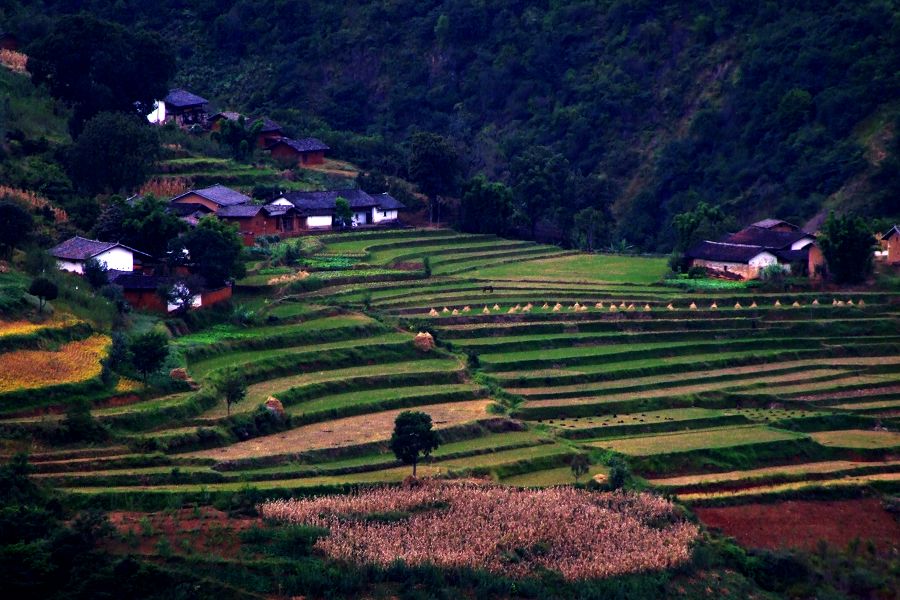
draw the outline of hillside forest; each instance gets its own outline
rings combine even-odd
[[[143,69],[149,80],[171,73],[171,83],[204,95],[215,108],[270,115],[293,134],[318,136],[332,147],[335,155],[378,173],[409,178],[411,144],[416,133],[436,133],[453,148],[457,162],[453,177],[439,190],[442,201],[485,206],[509,219],[460,218],[463,228],[569,243],[589,229],[603,245],[633,246],[646,251],[668,251],[676,244],[672,218],[704,202],[721,208],[739,224],[765,215],[803,223],[832,209],[857,212],[883,226],[899,215],[900,165],[894,133],[900,111],[900,10],[893,0],[768,2],[653,2],[649,0],[583,0],[561,3],[527,0],[474,0],[317,3],[309,1],[137,1],[2,0],[0,22],[21,37],[26,54],[44,40],[61,16],[82,12],[126,26],[129,36],[154,35],[160,56]]]

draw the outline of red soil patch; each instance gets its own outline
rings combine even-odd
[[[110,550],[125,553],[152,555],[159,554],[158,545],[163,538],[167,540],[173,554],[213,552],[219,556],[234,558],[240,551],[240,532],[261,523],[261,519],[245,517],[229,517],[227,513],[210,508],[203,508],[196,512],[190,508],[171,512],[149,513],[115,511],[108,514],[115,531],[125,538],[109,542]]]
[[[47,415],[57,415],[64,414],[68,407],[61,404],[51,405],[6,413],[3,418],[22,418],[39,417]],[[92,405],[92,409],[121,407],[139,402],[143,399],[135,394],[122,394],[105,399],[97,402]]]
[[[792,547],[810,550],[815,548],[821,539],[832,545],[843,548],[855,538],[873,541],[880,550],[896,552],[900,546],[900,523],[886,511],[878,499],[865,498],[850,500],[826,501],[788,501],[771,504],[752,504],[724,507],[698,507],[694,511],[703,523],[710,527],[719,529],[745,546],[772,549]]]

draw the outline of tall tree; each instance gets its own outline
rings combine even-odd
[[[43,309],[47,301],[51,301],[57,298],[58,294],[58,288],[54,282],[44,277],[36,277],[31,283],[27,292],[39,299],[39,312],[43,312]]]
[[[677,235],[676,252],[683,253],[698,242],[705,240],[714,240],[722,235],[730,227],[734,224],[732,220],[728,218],[721,208],[713,206],[701,201],[693,210],[681,213],[674,217],[673,222]]]
[[[611,231],[609,215],[600,210],[592,207],[587,207],[574,214],[572,229],[570,233],[571,241],[574,247],[590,252],[605,246],[609,243]]]
[[[133,28],[129,28],[82,13],[62,17],[48,34],[30,46],[27,67],[35,83],[47,85],[54,96],[66,102],[75,109],[70,127],[75,134],[81,131],[81,126],[94,115],[103,111],[125,112],[143,116],[151,112],[155,100],[163,97],[167,91],[168,83],[176,71],[174,56],[165,42],[158,35]]]
[[[244,161],[251,157],[256,146],[256,137],[264,125],[263,120],[257,120],[250,124],[243,115],[236,120],[224,119],[218,131],[213,132],[212,138],[229,149],[236,160]]]
[[[132,338],[129,347],[132,363],[135,369],[142,375],[145,382],[150,374],[155,373],[161,369],[168,355],[169,350],[168,343],[168,337],[160,331],[152,330]]]
[[[417,132],[412,136],[409,163],[409,177],[429,199],[429,218],[432,223],[440,219],[440,207],[442,203],[442,197],[454,192],[461,169],[458,153],[446,138],[436,134],[427,132]]]
[[[124,205],[123,216],[121,227],[121,238],[108,241],[121,241],[126,244],[156,257],[163,257],[171,242],[188,229],[187,225],[175,215],[166,210],[167,206],[165,202],[148,195],[131,205]]]
[[[397,458],[405,464],[410,464],[414,467],[412,474],[415,478],[417,464],[421,457],[426,457],[439,446],[439,440],[432,428],[432,419],[427,413],[416,411],[403,411],[397,416],[393,433],[390,442],[390,447]]]
[[[334,226],[341,228],[351,227],[353,214],[349,203],[344,197],[338,197],[335,202],[334,221]]]
[[[874,236],[865,220],[858,216],[848,215],[838,216],[832,211],[822,226],[818,241],[824,255],[830,275],[839,283],[857,283],[865,280],[872,273],[875,242]]]
[[[9,256],[15,248],[27,239],[33,228],[33,218],[26,210],[13,202],[0,202],[0,256]]]
[[[513,203],[512,190],[503,183],[489,181],[483,174],[479,174],[468,182],[465,186],[459,210],[458,219],[459,228],[463,231],[473,233],[490,233],[503,235],[510,229],[513,210]]]
[[[237,369],[230,369],[223,373],[216,384],[216,390],[226,403],[227,415],[230,416],[230,412],[232,405],[239,402],[244,399],[247,393],[247,383],[241,371]]]
[[[510,174],[515,195],[516,215],[517,221],[528,227],[532,238],[536,237],[537,226],[543,219],[551,219],[565,203],[569,173],[569,163],[563,156],[544,146],[535,146],[528,149],[512,161],[510,167]]]
[[[242,277],[245,271],[240,259],[243,244],[235,226],[208,215],[201,219],[197,226],[173,241],[173,256],[178,257],[186,256],[188,261],[194,266],[195,273],[203,278],[209,287],[218,287],[224,285],[229,279]],[[186,255],[182,250],[187,250]]]
[[[102,193],[129,192],[145,181],[160,151],[158,134],[148,123],[137,116],[105,112],[96,115],[87,122],[69,152],[69,170],[72,180],[83,190],[91,194]]]

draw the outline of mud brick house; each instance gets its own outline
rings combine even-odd
[[[300,229],[328,229],[332,227],[337,198],[344,198],[350,206],[352,213],[352,226],[356,227],[396,223],[399,219],[399,211],[405,207],[388,193],[373,196],[359,189],[304,192],[288,192],[271,204],[283,206],[293,206],[299,218]]]
[[[316,165],[324,163],[325,152],[331,148],[316,138],[293,139],[283,137],[278,139],[268,147],[273,158],[280,162],[299,165]]]
[[[260,148],[267,148],[269,147],[284,137],[284,133],[280,125],[276,122],[266,117],[261,117],[262,126],[257,135],[257,146]]]
[[[825,263],[822,253],[816,243],[815,236],[790,223],[774,219],[765,219],[716,241],[702,241],[685,252],[692,266],[705,268],[711,275],[734,279],[756,279],[764,268],[776,264],[800,274],[817,277],[823,272]]]
[[[894,225],[892,228],[881,236],[880,243],[883,249],[884,259],[887,264],[896,265],[900,264],[900,226]]]
[[[189,208],[193,211],[218,213],[221,208],[225,207],[252,203],[252,198],[220,184],[216,184],[210,187],[188,191],[171,199],[169,203],[172,209],[184,212]]]
[[[187,127],[194,125],[206,126],[208,117],[207,110],[208,101],[203,98],[183,89],[172,89],[163,100],[157,101],[155,109],[148,117],[151,123],[161,124],[173,122],[182,127]]]
[[[278,235],[282,237],[288,237],[299,234],[302,230],[299,226],[301,222],[294,207],[277,204],[262,205],[240,204],[220,208],[216,215],[219,219],[236,224],[244,244],[251,247],[259,235]]]
[[[116,242],[106,242],[75,236],[52,248],[49,252],[57,261],[57,267],[62,270],[79,274],[84,274],[84,265],[89,259],[94,259],[105,265],[108,269],[123,272],[130,272],[141,269],[140,258],[150,259],[149,255]],[[136,266],[135,256],[139,258]]]
[[[137,309],[165,313],[169,313],[177,310],[178,306],[168,303],[161,294],[161,290],[185,284],[176,278],[160,276],[117,272],[112,274],[109,279],[110,283],[122,287],[125,299],[131,306]],[[232,296],[232,289],[230,285],[215,289],[200,287],[193,295],[191,304],[193,309],[209,306],[229,300]]]

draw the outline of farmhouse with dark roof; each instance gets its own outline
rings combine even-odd
[[[147,117],[152,123],[161,124],[173,122],[182,127],[187,127],[191,125],[198,125],[205,126],[207,122],[207,100],[184,89],[172,89],[163,100],[157,100],[155,110]]]
[[[405,207],[401,203],[387,193],[373,196],[359,189],[340,190],[301,192],[288,192],[275,202],[280,204],[288,203],[294,207],[301,218],[303,227],[307,229],[332,228],[337,198],[344,198],[350,206],[352,213],[352,226],[376,225],[388,222],[396,222],[399,217],[398,211]]]
[[[774,265],[780,265],[788,270],[794,270],[811,277],[820,276],[824,267],[824,257],[816,244],[815,236],[790,223],[774,219],[765,219],[715,241],[703,241],[688,249],[686,255],[692,266],[705,268],[711,275],[735,279],[756,279],[764,268]]]
[[[295,139],[280,137],[268,147],[273,158],[281,162],[299,165],[315,165],[324,163],[325,152],[331,148],[316,138]]]
[[[200,210],[199,206],[215,214],[223,207],[252,203],[252,198],[219,183],[206,188],[190,190],[171,199],[170,205],[190,205]]]

